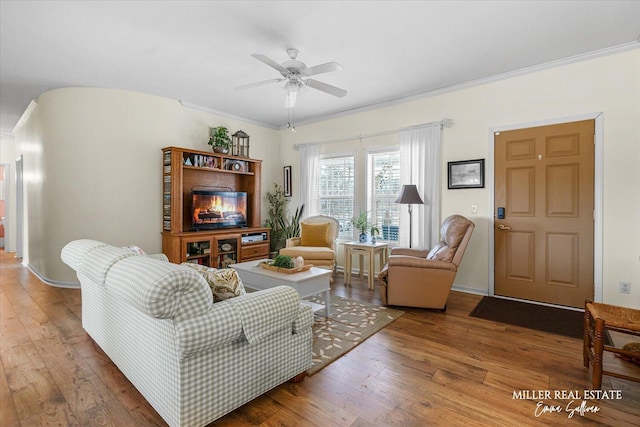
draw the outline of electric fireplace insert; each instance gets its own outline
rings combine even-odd
[[[204,190],[192,190],[192,226],[194,230],[207,230],[223,228],[238,228],[247,226],[247,192],[224,191]]]

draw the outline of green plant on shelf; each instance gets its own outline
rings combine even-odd
[[[221,152],[228,152],[231,146],[231,139],[228,133],[228,129],[223,126],[219,126],[211,129],[211,135],[208,144],[213,147],[215,152],[217,147]]]

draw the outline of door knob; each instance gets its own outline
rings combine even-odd
[[[505,230],[510,231],[511,229],[511,227],[505,226],[503,224],[499,224],[498,228],[501,230]]]

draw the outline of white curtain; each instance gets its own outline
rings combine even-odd
[[[400,135],[400,169],[401,185],[408,184],[415,184],[425,205],[412,205],[412,230],[412,248],[428,249],[439,241],[440,215],[441,147],[441,125],[439,121],[423,126],[401,130]],[[407,205],[400,205],[400,224],[399,247],[409,247],[409,217]]]
[[[316,179],[319,166],[320,152],[320,144],[311,144],[309,145],[302,145],[299,147],[300,159],[300,204],[304,204],[304,217],[318,215],[319,211],[315,189]]]

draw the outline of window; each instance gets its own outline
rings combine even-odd
[[[399,149],[369,152],[367,161],[368,161],[367,207],[369,217],[380,231],[380,239],[387,241],[398,241],[399,227],[399,205],[395,203],[401,188],[400,179],[400,156]]]
[[[339,157],[323,158],[320,159],[317,183],[317,193],[319,200],[319,210],[321,214],[330,216],[336,218],[340,225],[340,229],[339,238],[353,239],[353,235],[351,219],[354,215],[355,177],[355,164],[353,155]]]

